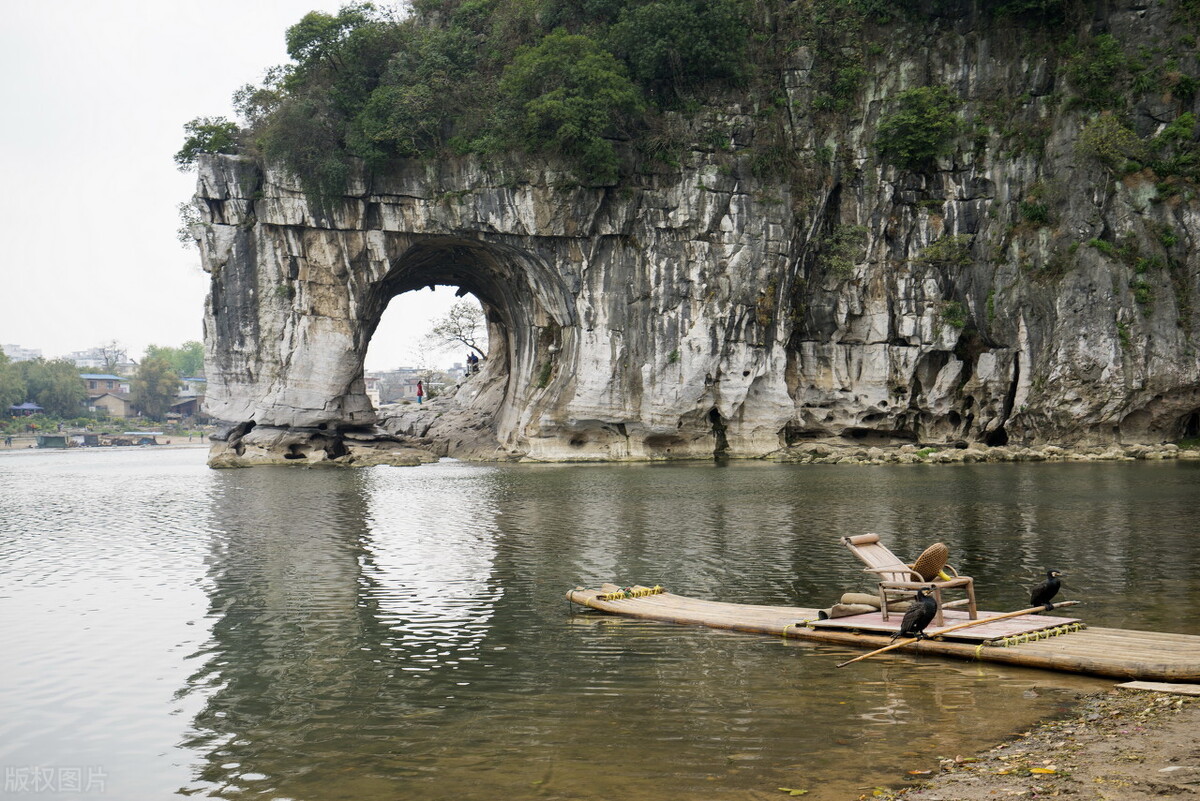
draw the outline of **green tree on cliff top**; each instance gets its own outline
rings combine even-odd
[[[754,117],[736,149],[786,150],[796,145],[777,124],[782,109],[796,122],[809,114],[784,87],[794,52],[808,51],[822,100],[845,112],[872,70],[882,76],[909,45],[915,46],[930,20],[946,20],[986,35],[988,27],[1016,28],[1045,59],[1056,88],[1087,107],[1120,109],[1137,92],[1172,96],[1187,107],[1200,84],[1194,65],[1171,47],[1137,49],[1133,36],[1109,32],[1078,40],[1050,31],[1090,20],[1100,6],[1053,0],[1002,0],[981,4],[903,0],[814,0],[808,3],[769,3],[764,0],[410,0],[406,17],[357,2],[333,14],[312,11],[286,31],[289,64],[270,70],[262,86],[239,88],[235,98],[243,128],[220,118],[193,119],[177,161],[185,167],[200,153],[228,153],[235,149],[287,168],[315,199],[339,198],[361,158],[369,169],[384,169],[393,159],[518,151],[567,159],[586,183],[610,184],[617,172],[614,142],[626,140],[658,150],[682,151],[711,133],[702,116],[734,102]],[[876,147],[883,160],[905,170],[926,170],[950,150],[960,132],[959,101],[946,87],[931,86],[900,92],[879,124]],[[972,88],[964,99],[979,134],[986,99]],[[1189,1],[1172,13],[1190,26],[1200,15]],[[1172,174],[1191,174],[1194,167],[1171,154]],[[818,139],[838,134],[818,120]],[[1017,113],[993,104],[1001,118]],[[670,118],[657,116],[663,107],[677,112]],[[574,46],[576,62],[561,52]],[[998,118],[1000,131],[1014,127]]]
[[[716,80],[739,82],[749,70],[746,55],[749,27],[744,18],[745,4],[736,0],[658,0],[643,4],[628,4],[607,35],[613,51],[625,61],[633,78],[660,102],[672,100],[686,95],[704,82]]]
[[[618,171],[617,155],[610,138],[628,118],[643,107],[639,93],[616,58],[588,37],[558,29],[545,37],[537,46],[521,50],[504,72],[500,86],[507,98],[525,143],[530,149],[562,153],[579,165],[585,179],[598,185],[616,182]]]
[[[238,125],[222,117],[198,117],[184,124],[184,130],[187,135],[184,144],[173,158],[181,171],[185,171],[193,166],[198,155],[205,153],[221,153],[230,154],[238,152]]]

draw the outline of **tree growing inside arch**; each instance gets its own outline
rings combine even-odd
[[[426,337],[427,342],[433,349],[444,350],[464,346],[473,351],[482,358],[486,357],[487,339],[487,327],[483,311],[478,303],[464,300],[454,303],[444,316],[433,321],[433,325]]]

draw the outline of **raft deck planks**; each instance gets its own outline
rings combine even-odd
[[[1200,636],[1142,631],[1092,627],[1044,640],[1000,647],[945,640],[924,640],[905,647],[904,651],[1126,679],[1184,682],[1200,682]],[[598,596],[621,589],[615,585],[604,585],[599,591],[579,588],[567,592],[567,598],[576,604],[619,615],[650,620],[780,636],[865,649],[881,648],[891,642],[888,636],[836,629],[807,627],[804,622],[817,619],[818,609],[740,604],[700,600],[666,592],[616,600],[599,600]]]
[[[1044,614],[1028,614],[1015,617],[1007,617],[1002,613],[979,610],[977,619],[972,626],[953,631],[953,638],[978,642],[1030,634],[1043,630],[1080,623],[1078,618],[1057,617]],[[902,613],[892,613],[886,622],[878,611],[850,616],[813,622],[811,626],[815,628],[850,629],[864,632],[885,634],[890,637],[898,631]],[[956,625],[971,622],[967,611],[945,610],[943,626],[937,627],[930,626],[924,630],[928,636],[936,636]],[[978,621],[998,618],[990,623]]]

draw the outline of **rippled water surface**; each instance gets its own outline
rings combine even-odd
[[[716,600],[787,605],[827,605],[845,590],[865,588],[856,560],[836,541],[841,535],[880,530],[902,555],[944,540],[959,571],[973,575],[985,609],[1020,609],[1040,570],[1064,569],[1087,622],[1200,634],[1193,610],[1200,601],[1200,542],[1195,535],[1200,463],[869,467],[749,465],[625,466],[492,466],[447,462],[418,468],[207,470],[202,449],[0,454],[0,755],[6,794],[150,800],[174,796],[291,799],[762,799],[784,797],[779,787],[811,790],[806,799],[851,798],[953,754],[969,752],[1062,710],[1075,692],[1108,683],[1045,672],[900,656],[835,669],[852,651],[764,637],[620,619],[568,608],[565,590],[604,581],[660,583],[675,592]]]

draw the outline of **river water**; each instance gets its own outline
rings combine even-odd
[[[1200,462],[865,467],[752,464],[495,466],[447,461],[417,468],[208,470],[203,448],[0,454],[0,753],[5,797],[160,799],[175,796],[326,801],[333,799],[764,799],[789,797],[778,788],[809,789],[806,799],[846,799],[984,746],[1067,709],[1073,695],[1111,683],[1039,671],[901,656],[834,668],[855,652],[767,637],[620,619],[570,608],[563,593],[576,585],[660,583],[674,592],[728,602],[826,606],[844,591],[866,588],[857,563],[836,538],[876,530],[902,555],[944,540],[959,571],[974,575],[984,609],[1021,609],[1038,573],[1051,566],[1066,572],[1078,614],[1090,623],[1200,634],[1197,515]]]

